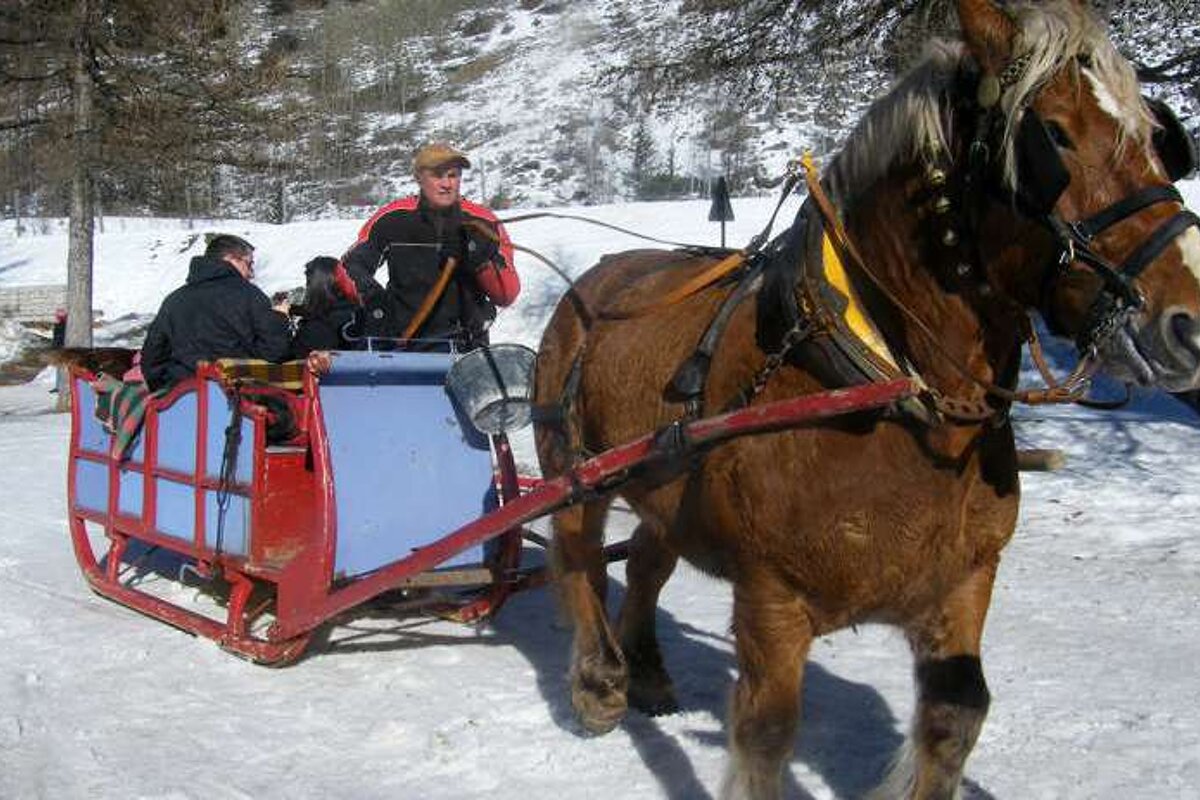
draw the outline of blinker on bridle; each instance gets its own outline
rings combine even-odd
[[[1024,214],[1048,227],[1059,243],[1058,262],[1048,270],[1042,297],[1051,298],[1056,282],[1076,263],[1084,264],[1100,277],[1104,285],[1087,313],[1084,326],[1075,339],[1081,354],[1092,354],[1145,303],[1133,282],[1174,239],[1193,225],[1200,227],[1200,218],[1184,207],[1163,222],[1117,266],[1093,250],[1092,243],[1099,234],[1151,206],[1164,202],[1184,203],[1174,185],[1149,186],[1117,201],[1085,219],[1068,223],[1053,208],[1071,180],[1049,128],[1031,108],[1025,108],[1014,140],[1017,162],[1018,185],[1015,189],[1015,202]],[[1028,54],[1012,60],[999,76],[986,73],[979,78],[976,95],[979,116],[969,154],[973,175],[994,167],[988,142],[998,125],[995,110],[1004,91],[1017,82],[1028,64]],[[1159,100],[1145,99],[1159,124],[1152,141],[1170,181],[1176,182],[1196,171],[1197,156],[1194,142],[1167,105]],[[1047,307],[1042,315],[1051,317]]]

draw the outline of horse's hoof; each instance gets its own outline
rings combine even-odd
[[[627,710],[628,674],[623,664],[619,665],[598,664],[594,663],[582,665],[572,681],[572,704],[582,725],[592,734],[601,735],[610,731],[621,721]]]
[[[610,695],[604,698],[582,692],[574,692],[572,701],[579,722],[587,732],[593,735],[604,735],[614,729],[624,717],[628,706],[624,695]]]
[[[649,716],[658,716],[677,712],[679,707],[670,675],[665,668],[656,644],[649,646],[637,647],[631,644],[626,650],[630,673],[628,697],[632,707]]]

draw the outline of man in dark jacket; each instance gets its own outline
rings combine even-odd
[[[166,297],[148,331],[142,350],[141,366],[148,387],[153,391],[168,387],[193,374],[199,361],[211,361],[220,358],[254,358],[277,362],[285,360],[289,354],[290,332],[286,307],[273,308],[267,296],[253,284],[254,248],[243,239],[230,235],[218,235],[211,240],[204,255],[192,258],[186,283]]]
[[[497,306],[507,306],[514,301],[521,287],[513,263],[512,245],[502,225],[488,209],[464,199],[460,196],[461,172],[471,164],[465,155],[442,141],[420,147],[413,161],[413,171],[420,193],[393,202],[376,211],[361,229],[357,240],[342,259],[342,283],[347,272],[365,308],[366,335],[431,339],[454,339],[461,347],[482,343]],[[374,279],[376,272],[386,261],[388,272],[386,291]],[[420,320],[418,310],[432,302],[427,318]],[[441,281],[448,262],[452,263],[449,282]]]

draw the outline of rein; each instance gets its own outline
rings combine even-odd
[[[536,212],[505,218],[498,220],[504,224],[542,218],[564,219],[582,222],[626,234],[644,240],[684,250],[705,252],[715,250],[710,247],[664,240],[592,218],[580,215],[565,214],[553,212]]]
[[[592,311],[580,293],[576,290],[573,279],[550,259],[533,249],[514,242],[510,242],[511,247],[516,251],[527,253],[545,265],[565,282],[568,288],[566,293],[572,298],[572,302],[589,323],[597,318],[596,314]],[[473,220],[464,220],[462,224],[497,244],[501,242],[499,234],[481,222]],[[513,218],[507,221],[517,221],[544,216],[557,216],[548,214],[536,214]],[[597,224],[604,224],[593,220]]]
[[[764,229],[752,238],[745,248],[732,252],[710,267],[656,300],[628,309],[604,309],[597,315],[589,313],[590,317],[611,320],[625,320],[643,316],[676,304],[710,287],[745,264],[767,241],[779,211],[800,178],[796,169],[790,165],[780,198]],[[584,216],[549,212],[535,212],[499,220],[503,224],[541,218],[569,219],[624,233],[633,237],[691,252],[707,253],[718,252],[715,248],[660,239]],[[529,253],[548,265],[574,289],[572,281],[546,258],[527,248],[514,246],[514,248]],[[497,239],[489,230],[486,235]]]

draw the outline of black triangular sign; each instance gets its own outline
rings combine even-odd
[[[725,177],[721,175],[713,185],[712,194],[712,203],[708,217],[709,221],[729,221],[734,220],[734,215],[730,200],[727,184]]]

